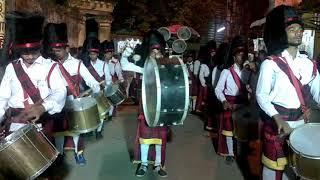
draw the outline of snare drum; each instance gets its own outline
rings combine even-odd
[[[126,93],[121,89],[123,88],[120,88],[119,84],[114,84],[110,86],[105,89],[105,95],[109,101],[113,106],[116,106],[122,103],[126,98]]]
[[[95,98],[97,103],[98,113],[99,111],[99,116],[100,120],[104,120],[106,118],[106,114],[107,114],[111,107],[111,105],[107,98],[104,96],[102,91],[100,91],[99,95],[96,97]]]
[[[57,157],[59,153],[42,132],[37,129],[35,125],[28,124],[8,136],[0,142],[0,159],[1,165],[0,174],[5,174],[17,176],[17,179],[34,179],[42,173],[54,162]]]
[[[320,128],[320,123],[310,123],[302,126],[296,129],[290,134],[289,141],[289,145],[291,150],[290,155],[290,164],[294,169],[297,174],[301,177],[307,179],[320,179],[320,132],[319,134]]]
[[[152,58],[147,59],[144,65],[142,84],[142,102],[144,114],[149,127],[178,125],[182,125],[188,113],[189,101],[189,87],[188,72],[187,68],[181,59],[174,57],[172,58],[164,58],[156,60]]]
[[[100,122],[99,114],[98,112],[97,103],[95,99],[91,97],[82,97],[84,98],[79,98],[69,101],[66,102],[66,106],[65,107],[67,114],[68,117],[69,131],[77,133],[85,133],[90,132],[94,130],[99,126]]]

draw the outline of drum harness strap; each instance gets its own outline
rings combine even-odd
[[[60,71],[61,71],[62,75],[66,81],[68,85],[68,88],[74,97],[78,97],[80,93],[80,84],[79,86],[80,78],[80,69],[81,61],[79,61],[79,63],[77,71],[77,80],[74,81],[72,77],[67,71],[64,67],[60,62],[58,63]],[[50,72],[48,78],[50,78],[51,74]]]
[[[288,64],[285,58],[283,57],[274,56],[270,56],[269,59],[269,60],[273,60],[278,66],[288,77],[290,81],[294,87],[298,96],[302,108],[303,114],[307,109],[307,108],[304,97],[303,96],[302,89],[302,85],[301,83],[294,74],[292,70]],[[314,61],[313,62],[313,75],[315,76],[317,72],[317,70]]]
[[[103,81],[103,78],[99,76],[99,75],[94,68],[90,62],[88,66],[89,67],[87,67],[92,76],[99,82]]]

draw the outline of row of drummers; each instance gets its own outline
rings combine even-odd
[[[205,119],[205,129],[208,133],[208,137],[217,138],[217,153],[222,156],[226,157],[226,163],[229,164],[233,162],[235,156],[240,159],[244,156],[248,156],[248,152],[244,152],[245,146],[249,146],[248,142],[257,144],[257,148],[256,159],[261,160],[258,162],[249,162],[254,164],[260,168],[251,173],[261,176],[261,161],[264,166],[269,168],[277,166],[264,156],[265,151],[261,152],[261,146],[266,146],[262,136],[265,130],[263,124],[267,122],[261,121],[261,111],[258,106],[255,93],[259,75],[260,64],[268,57],[265,56],[256,61],[250,62],[246,61],[246,50],[244,42],[240,37],[235,37],[230,44],[222,43],[216,51],[215,41],[208,42],[205,48],[204,56],[199,55],[202,62],[198,60],[193,61],[192,56],[186,56],[185,61],[189,71],[191,102],[191,109],[194,113],[203,115]],[[292,175],[295,176],[308,179],[320,179],[318,159],[320,155],[317,149],[318,144],[315,135],[320,128],[319,119],[320,111],[311,99],[306,99],[309,107],[311,107],[303,117],[310,123],[304,125],[303,121],[293,125],[289,124],[293,131],[290,135],[282,133],[278,136],[282,143],[287,143],[289,148],[289,157],[287,161],[293,171]],[[281,153],[276,149],[270,151],[276,153]],[[225,54],[229,54],[229,58],[225,59]],[[238,146],[233,146],[235,141]],[[278,162],[281,167],[285,167]],[[260,54],[264,55],[265,51]]]
[[[120,64],[113,54],[114,50],[113,43],[109,42],[104,42],[101,47],[98,39],[94,37],[87,38],[84,43],[83,54],[83,61],[72,57],[69,52],[66,24],[57,24],[49,23],[45,28],[44,39],[42,48],[41,40],[43,18],[38,16],[23,17],[19,14],[14,14],[14,22],[17,26],[16,51],[20,58],[9,64],[1,84],[1,104],[6,106],[0,108],[7,109],[1,129],[0,150],[0,175],[22,179],[34,179],[46,170],[56,159],[59,153],[63,154],[64,149],[73,149],[77,165],[86,165],[86,160],[83,155],[84,145],[82,134],[96,130],[97,138],[102,136],[103,123],[106,118],[110,119],[115,112],[115,107],[123,102],[126,97],[125,89],[122,84],[123,80]],[[44,105],[49,98],[54,103],[51,111],[46,112],[39,105]],[[59,86],[61,90],[67,88],[67,97],[65,102],[60,102],[62,91],[58,93],[54,91]],[[19,92],[23,92],[25,100],[22,105],[18,99]],[[98,58],[99,53],[103,54],[104,61]],[[28,23],[33,24],[39,28],[29,26]],[[59,108],[64,105],[63,111]],[[34,42],[36,38],[40,42]],[[60,83],[60,77],[64,82]],[[29,105],[29,101],[35,103]],[[41,48],[45,51],[40,53]],[[10,71],[11,66],[14,70]],[[62,83],[66,85],[61,87]],[[48,109],[47,105],[44,109]]]

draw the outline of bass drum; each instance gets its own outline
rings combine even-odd
[[[171,58],[164,58],[156,60],[152,58],[147,59],[144,65],[144,69],[142,83],[142,102],[144,114],[149,127],[178,125],[182,125],[187,116],[189,104],[189,90],[188,71],[185,65],[182,60],[176,57]]]
[[[15,176],[9,179],[35,179],[41,174],[54,162],[57,157],[59,153],[42,132],[38,130],[36,126],[31,124],[28,124],[16,131],[11,134],[4,139],[0,141],[0,174],[7,176]]]
[[[320,179],[320,141],[319,143],[320,135],[320,123],[310,123],[302,126],[296,129],[290,134],[289,141],[289,145],[291,150],[289,159],[291,165],[297,174],[304,179]]]

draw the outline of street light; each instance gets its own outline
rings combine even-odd
[[[221,32],[225,30],[225,26],[222,27],[217,30],[217,32]]]

